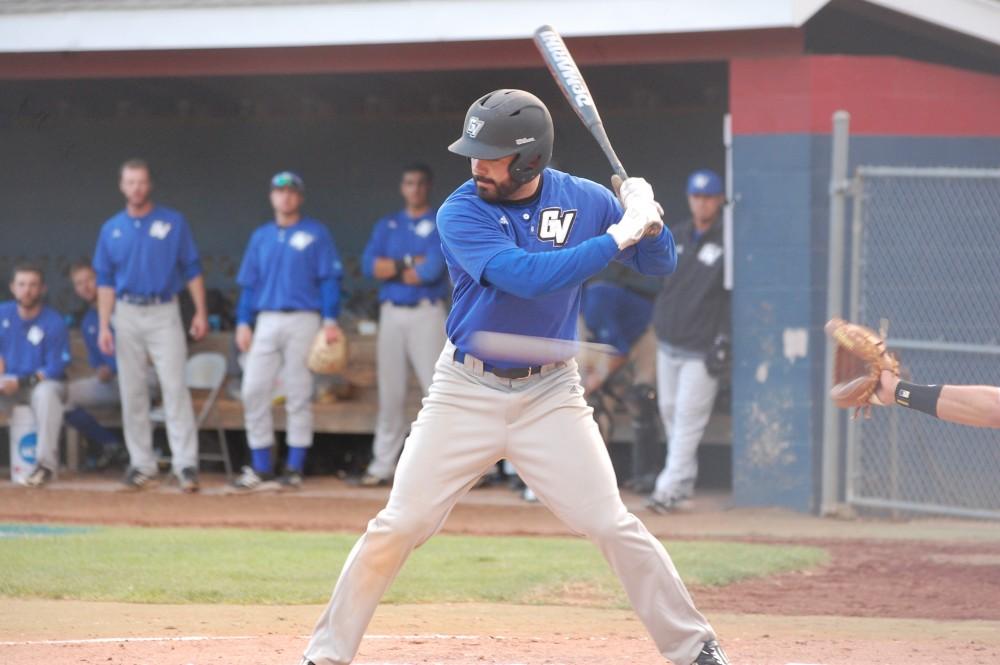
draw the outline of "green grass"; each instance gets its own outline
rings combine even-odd
[[[0,596],[161,603],[295,604],[325,602],[356,535],[217,529],[98,528],[90,532],[54,537],[0,539]],[[626,600],[618,582],[594,546],[585,540],[562,538],[443,536],[435,537],[413,555],[384,600],[393,603],[484,601],[547,604],[568,602],[598,606],[623,606]],[[821,548],[699,541],[668,543],[668,549],[688,584],[721,585],[745,578],[811,567],[826,562],[827,554]]]

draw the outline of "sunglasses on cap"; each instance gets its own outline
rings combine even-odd
[[[276,189],[290,187],[295,189],[301,192],[304,191],[304,182],[297,174],[286,171],[274,175],[271,180],[271,189]]]

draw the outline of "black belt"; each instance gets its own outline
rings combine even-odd
[[[425,303],[432,305],[436,304],[441,301],[437,299],[429,299],[425,298],[414,302],[397,302],[389,300],[388,302],[395,307],[404,308],[415,308]]]
[[[526,367],[504,368],[499,368],[483,361],[484,371],[492,373],[495,376],[506,379],[521,379],[526,378],[534,374],[540,374],[544,366],[540,365]],[[461,351],[456,348],[453,355],[453,360],[463,364],[467,354]]]
[[[129,304],[143,306],[163,304],[169,303],[174,300],[174,296],[152,295],[142,295],[126,293],[122,293],[117,296],[117,299]]]

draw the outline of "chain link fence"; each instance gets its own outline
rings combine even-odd
[[[882,318],[890,321],[888,346],[899,353],[902,365],[916,383],[1000,384],[1000,169],[966,169],[861,167],[853,183],[854,214],[851,243],[850,318],[877,329]],[[890,509],[1000,519],[1000,431],[950,424],[914,411],[876,408],[872,418],[852,421],[847,433],[847,499],[851,504]]]

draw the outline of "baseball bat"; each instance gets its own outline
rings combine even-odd
[[[624,180],[628,177],[623,165],[615,153],[589,89],[570,51],[557,31],[549,25],[543,25],[534,32],[534,41],[554,79],[576,113],[595,139],[608,160],[614,173]]]

